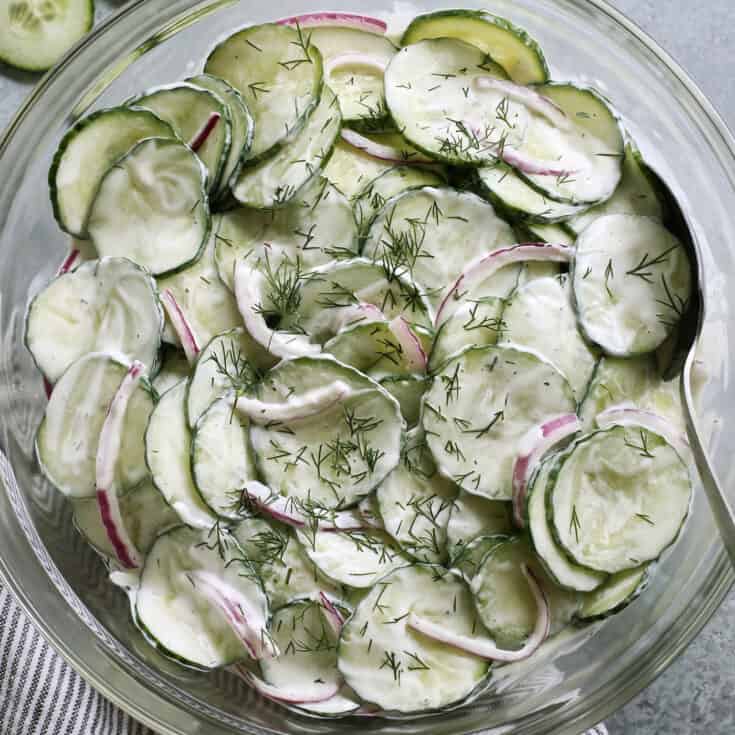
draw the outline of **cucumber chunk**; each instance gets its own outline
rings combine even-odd
[[[331,153],[341,125],[341,117],[336,96],[330,88],[325,86],[319,103],[306,124],[284,140],[284,147],[273,156],[259,163],[244,167],[232,187],[232,194],[240,203],[253,208],[270,209],[282,206],[294,199],[298,192],[323,169]]]
[[[98,111],[78,121],[63,137],[56,152],[49,173],[50,194],[56,220],[62,229],[79,238],[87,238],[87,223],[91,206],[103,177],[112,165],[142,140],[151,137],[176,137],[172,127],[149,111],[119,107]]]
[[[323,84],[323,67],[321,55],[311,43],[308,34],[282,25],[264,24],[239,31],[223,41],[211,52],[205,64],[204,72],[224,79],[243,96],[253,116],[255,129],[248,161],[254,163],[273,155],[293,133],[302,128],[319,102]]]
[[[88,231],[100,256],[126,257],[158,276],[185,267],[199,257],[209,234],[210,220],[206,186],[206,172],[195,154],[180,141],[163,138],[153,138],[141,142],[109,169],[102,179],[89,213]]]
[[[52,66],[91,29],[94,21],[94,0],[62,0],[52,3],[35,0],[1,0],[0,8],[0,60],[18,69],[29,71],[45,71]]]
[[[559,543],[575,563],[600,572],[614,573],[630,569],[657,558],[676,539],[689,512],[691,485],[688,468],[673,448],[661,437],[643,428],[619,426],[593,433],[577,441],[566,453],[550,480],[552,486],[549,511],[553,531]]]
[[[26,325],[25,342],[39,369],[51,383],[55,383],[70,365],[85,354],[92,352],[106,352],[120,355],[131,361],[138,360],[144,364],[149,374],[156,372],[163,322],[163,315],[158,299],[155,282],[148,273],[127,259],[119,258],[104,258],[85,262],[73,271],[59,276],[34,298],[29,307]]]
[[[586,228],[577,241],[573,278],[574,295],[581,328],[589,339],[601,346],[606,353],[624,357],[651,352],[661,345],[676,327],[688,307],[691,287],[691,269],[685,248],[679,240],[653,219],[633,215],[615,214],[599,218]]]
[[[186,524],[198,528],[210,528],[216,521],[216,517],[202,499],[192,478],[191,459],[192,437],[186,421],[185,403],[186,395],[186,381],[182,381],[165,393],[160,399],[150,417],[145,434],[145,460],[155,485],[162,495]]]
[[[397,402],[376,383],[355,370],[327,357],[313,358],[304,357],[282,362],[270,372],[258,390],[258,398],[267,402],[281,402],[288,395],[298,395],[338,380],[346,382],[355,393],[339,404],[306,420],[287,425],[251,426],[251,439],[260,471],[266,483],[274,492],[296,499],[308,512],[312,505],[339,508],[353,504],[379,484],[399,462],[400,436],[404,426]]]
[[[338,666],[347,683],[361,697],[385,710],[407,713],[441,709],[464,699],[485,679],[489,669],[488,662],[429,639],[409,629],[406,624],[408,613],[413,612],[441,623],[461,634],[472,635],[477,628],[471,595],[463,582],[439,567],[413,565],[396,570],[382,579],[358,605],[343,629],[339,646]]]
[[[577,619],[586,622],[604,619],[621,611],[635,600],[647,586],[650,570],[648,564],[610,576],[608,581],[596,590],[584,596],[582,604],[577,614]]]
[[[54,388],[36,438],[36,451],[40,467],[48,479],[65,495],[77,498],[94,496],[96,489],[96,459],[100,433],[110,404],[128,369],[126,364],[107,354],[91,353],[80,358],[69,367]],[[125,416],[114,485],[121,492],[125,492],[142,482],[148,474],[145,466],[143,434],[153,408],[153,394],[146,380],[139,382],[129,402]]]
[[[549,76],[549,71],[541,48],[525,31],[502,18],[483,11],[463,10],[444,10],[417,16],[413,19],[404,33],[401,44],[405,46],[416,43],[424,39],[448,37],[460,39],[477,47],[502,66],[512,80],[520,84],[536,84],[546,82]]]
[[[556,415],[575,412],[576,405],[570,386],[557,370],[534,354],[510,347],[491,347],[469,348],[448,362],[437,375],[424,400],[423,424],[429,447],[440,471],[466,491],[495,500],[509,500],[512,496],[512,466],[516,455],[518,441],[529,429]]]

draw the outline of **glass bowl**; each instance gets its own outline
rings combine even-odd
[[[465,707],[428,717],[399,720],[366,719],[330,720],[305,717],[263,701],[230,676],[201,674],[175,666],[149,649],[130,621],[125,597],[107,582],[104,566],[73,530],[69,505],[41,476],[33,454],[33,437],[46,403],[41,379],[23,345],[23,318],[29,298],[49,278],[69,244],[54,223],[45,182],[50,161],[62,133],[80,114],[124,100],[136,91],[196,73],[213,43],[240,26],[315,9],[321,0],[289,0],[198,3],[191,0],[139,0],[124,7],[68,54],[39,84],[0,141],[0,427],[0,476],[5,489],[0,496],[0,573],[42,632],[93,686],[137,718],[165,735],[203,733],[358,733],[455,735],[466,732],[576,734],[604,718],[641,690],[692,640],[726,595],[733,579],[702,492],[696,494],[686,532],[660,563],[649,590],[621,614],[605,623],[556,638],[534,662],[497,669],[489,692]],[[591,83],[613,100],[648,161],[672,184],[706,257],[708,312],[702,354],[710,380],[702,392],[701,417],[716,469],[734,501],[735,433],[723,430],[735,411],[735,387],[729,382],[728,339],[735,334],[735,293],[725,285],[735,272],[735,142],[716,113],[684,72],[649,38],[601,0],[457,0],[458,5],[487,8],[526,28],[543,46],[555,78]],[[444,3],[427,0],[414,4],[387,0],[328,0],[332,10],[365,11],[393,19],[443,7]]]

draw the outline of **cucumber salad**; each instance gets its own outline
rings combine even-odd
[[[49,175],[51,201],[60,229],[71,236],[71,250],[53,279],[29,302],[25,342],[47,386],[48,402],[35,445],[42,473],[72,502],[76,527],[107,562],[111,581],[128,592],[134,623],[151,646],[183,666],[204,670],[226,668],[271,700],[317,716],[420,714],[460,705],[493,686],[492,668],[543,654],[545,640],[570,626],[587,624],[619,612],[638,596],[685,524],[693,492],[672,354],[690,296],[690,267],[685,248],[672,230],[664,186],[645,162],[608,100],[594,88],[553,80],[539,45],[515,25],[488,12],[453,10],[421,15],[393,34],[381,19],[342,13],[315,13],[239,30],[213,47],[197,75],[141,94],[76,121],[60,142]]]

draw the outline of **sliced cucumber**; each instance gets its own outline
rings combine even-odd
[[[145,460],[156,487],[185,523],[198,528],[210,528],[217,519],[203,500],[194,483],[191,470],[191,434],[186,421],[185,403],[186,393],[186,382],[182,381],[165,393],[160,399],[150,417],[145,434]]]
[[[457,492],[456,486],[439,474],[429,451],[422,428],[418,427],[407,434],[402,452],[401,462],[376,490],[380,516],[384,519],[385,529],[408,555],[421,562],[441,564],[447,562],[447,524]]]
[[[460,555],[464,555],[464,551],[472,542],[480,537],[500,536],[510,534],[513,529],[509,502],[495,501],[461,491],[454,502],[450,512],[446,530],[449,555],[452,561]]]
[[[285,139],[283,148],[275,155],[257,164],[245,167],[232,185],[232,194],[240,203],[253,208],[268,209],[282,206],[293,200],[300,190],[323,169],[331,153],[341,125],[341,118],[336,96],[330,88],[325,86],[318,105],[305,125]]]
[[[229,193],[229,184],[237,175],[250,151],[254,132],[254,125],[252,116],[241,94],[228,83],[222,79],[208,74],[201,74],[187,80],[192,84],[216,94],[225,104],[229,113],[231,128],[231,144],[220,175],[217,196],[221,198]]]
[[[304,125],[319,102],[323,83],[323,68],[321,55],[302,31],[275,24],[265,24],[244,29],[224,40],[210,54],[205,64],[204,72],[224,79],[243,96],[253,116],[255,128],[249,159],[250,164],[274,154],[286,140]]]
[[[558,542],[575,563],[601,572],[614,573],[630,569],[657,558],[676,539],[688,514],[691,496],[691,484],[688,469],[675,450],[661,437],[644,428],[615,426],[611,429],[595,432],[577,441],[566,453],[550,479],[552,487],[549,503],[550,522]]]
[[[255,260],[268,256],[272,268],[276,267],[281,260],[300,261],[305,269],[320,266],[336,258],[357,256],[357,230],[350,204],[344,195],[322,177],[315,177],[288,205],[274,210],[256,211],[242,208],[227,212],[214,222],[215,256],[221,280],[232,289],[235,263],[238,258],[249,258]]]
[[[264,371],[273,366],[274,360],[241,327],[227,331],[215,337],[201,350],[189,382],[187,394],[187,414],[189,426],[193,428],[206,409],[220,397],[229,392],[241,392],[250,390],[260,379]]]
[[[409,428],[416,426],[420,420],[421,402],[428,385],[427,379],[423,375],[399,376],[388,375],[378,378],[380,385],[398,401],[404,420]]]
[[[546,82],[549,76],[549,71],[541,48],[526,32],[504,19],[483,11],[463,10],[443,10],[415,17],[404,33],[401,43],[404,47],[424,39],[448,37],[460,39],[477,47],[502,66],[512,80],[520,84],[536,84]]]
[[[164,393],[180,381],[188,378],[191,372],[190,366],[185,356],[182,351],[166,344],[163,349],[161,361],[161,367],[152,382],[154,388],[159,395]]]
[[[35,0],[1,0],[0,9],[0,60],[18,69],[29,71],[45,71],[51,67],[92,28],[94,20],[94,0],[65,0],[55,3],[39,3]]]
[[[439,567],[415,565],[398,569],[382,579],[359,604],[343,629],[339,645],[338,666],[347,683],[362,698],[386,710],[406,713],[440,709],[465,699],[486,677],[489,667],[488,662],[431,640],[409,629],[405,622],[410,612],[421,614],[459,633],[472,635],[477,626],[471,597],[465,584]]]
[[[593,571],[572,563],[563,551],[558,546],[551,530],[547,516],[547,505],[550,499],[550,477],[557,460],[552,457],[545,461],[536,472],[529,484],[526,503],[527,521],[533,547],[551,578],[561,587],[582,592],[589,592],[598,588],[605,582],[607,575]]]
[[[495,547],[509,539],[509,534],[492,534],[490,535],[481,535],[466,543],[461,543],[455,550],[455,556],[450,559],[449,566],[452,571],[460,575],[470,585],[481,566],[485,558]]]
[[[217,527],[210,532],[180,526],[160,536],[150,551],[142,573],[135,611],[136,620],[149,642],[165,655],[186,665],[204,669],[219,668],[247,657],[247,649],[231,630],[224,615],[198,588],[197,575],[202,574],[213,577],[235,597],[247,599],[250,608],[264,621],[268,615],[267,598],[235,539],[224,529]]]
[[[151,137],[176,137],[172,127],[149,111],[119,107],[98,111],[78,121],[64,136],[55,154],[49,173],[50,194],[56,220],[62,229],[77,237],[85,238],[89,212],[101,180],[110,167],[121,157],[142,140]]]
[[[96,488],[96,459],[100,432],[110,404],[128,369],[128,365],[104,353],[91,353],[82,357],[69,367],[54,387],[36,438],[36,454],[43,473],[65,495],[77,498],[94,496]],[[153,409],[154,398],[147,380],[141,380],[129,402],[125,416],[114,485],[121,493],[134,487],[147,477],[144,458],[143,432]]]
[[[504,330],[503,341],[524,347],[538,353],[557,368],[567,379],[578,402],[584,397],[597,361],[597,355],[579,333],[576,316],[571,300],[571,288],[566,276],[535,279],[518,289],[511,298],[503,313]]]
[[[385,125],[386,113],[383,84],[383,71],[397,50],[391,41],[381,35],[343,26],[319,26],[308,30],[312,42],[321,52],[325,69],[325,82],[336,92],[344,121],[358,121],[372,127]]]
[[[570,247],[574,245],[576,238],[574,234],[568,227],[567,223],[546,225],[534,223],[529,223],[524,227],[529,231],[530,239],[542,242],[554,243]]]
[[[627,357],[652,351],[659,347],[676,327],[687,309],[691,287],[691,272],[686,250],[679,240],[653,219],[634,215],[614,214],[599,218],[586,228],[577,241],[573,280],[574,295],[581,327],[589,339],[598,344],[609,354]]]
[[[217,335],[241,325],[242,321],[234,297],[231,292],[220,279],[215,260],[215,249],[217,241],[217,217],[215,217],[209,236],[198,259],[187,267],[173,274],[158,278],[157,282],[160,291],[171,290],[180,308],[185,315],[191,329],[199,345],[204,345]],[[171,338],[174,342],[179,343],[174,333]]]
[[[205,503],[217,516],[231,520],[238,520],[241,490],[249,481],[257,479],[254,461],[249,443],[249,421],[236,412],[234,406],[235,395],[231,394],[215,401],[199,418],[193,432],[191,442],[191,466],[194,483]]]
[[[219,94],[192,84],[182,82],[150,90],[129,102],[130,106],[149,110],[165,121],[169,123],[180,139],[189,145],[203,164],[207,172],[208,189],[213,192],[217,191],[227,162],[232,141],[231,130],[231,116],[225,100]]]
[[[25,342],[37,366],[50,382],[54,383],[75,360],[90,352],[109,352],[142,362],[150,375],[156,371],[163,324],[163,314],[158,300],[155,282],[148,273],[126,259],[104,258],[83,263],[73,271],[59,276],[34,298],[29,307],[26,323]]]
[[[434,309],[440,302],[445,288],[455,280],[467,263],[483,253],[515,242],[515,236],[509,225],[497,216],[492,206],[475,195],[446,188],[425,187],[406,192],[388,201],[371,226],[364,247],[363,255],[381,264],[387,272],[410,275],[425,292]],[[447,248],[451,248],[452,258],[443,257]]]
[[[376,383],[353,369],[327,357],[309,358],[304,357],[282,362],[270,372],[258,391],[258,397],[267,402],[278,402],[293,394],[298,395],[338,380],[346,382],[354,393],[339,404],[307,420],[287,425],[251,426],[251,439],[261,473],[269,487],[277,493],[295,498],[308,511],[311,505],[326,505],[332,508],[353,504],[379,484],[398,463],[400,438],[404,425],[397,402]]]
[[[195,154],[180,141],[164,138],[153,138],[141,142],[109,169],[102,179],[89,212],[88,231],[100,256],[126,257],[158,276],[185,267],[199,256],[209,235],[210,219],[206,188],[206,172]]]
[[[120,507],[125,526],[136,549],[146,555],[160,533],[175,525],[180,525],[180,520],[175,512],[164,500],[151,481],[147,479],[139,486],[131,490],[120,498]],[[97,498],[80,498],[73,501],[75,527],[98,552],[110,559],[116,559],[116,552],[109,539],[108,533],[102,522]]]
[[[336,188],[348,198],[351,199],[358,195],[366,186],[378,176],[394,167],[394,163],[374,158],[338,138],[335,144],[332,155],[322,173]]]
[[[509,500],[512,496],[512,465],[516,455],[518,440],[530,429],[550,417],[564,413],[574,413],[576,405],[570,386],[557,370],[531,353],[507,346],[469,348],[448,362],[436,377],[424,400],[423,424],[429,447],[441,472],[469,492],[497,500]]]
[[[650,569],[648,565],[621,572],[610,577],[608,581],[596,590],[584,596],[582,604],[576,616],[578,620],[589,622],[604,619],[622,610],[637,598],[647,585],[649,577]]]

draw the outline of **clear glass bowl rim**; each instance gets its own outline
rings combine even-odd
[[[578,705],[552,714],[546,724],[557,735],[573,735],[601,721],[627,703],[662,673],[686,648],[699,633],[720,606],[735,582],[735,575],[723,547],[709,573],[709,593],[694,616],[678,619],[666,633],[668,644],[654,656],[640,662],[635,671],[629,671],[625,682],[613,695],[586,707],[580,714]],[[146,694],[148,699],[137,699],[129,695],[122,683],[136,684],[132,674],[119,666],[114,684],[98,675],[34,605],[33,592],[25,588],[22,579],[15,577],[0,550],[0,581],[11,591],[25,613],[55,650],[95,689],[125,712],[162,735],[181,735],[184,731],[158,717],[151,704],[163,705],[164,701],[157,693],[138,687],[138,694]],[[686,90],[721,138],[721,142],[735,165],[735,138],[720,114],[679,63],[650,36],[624,14],[603,0],[569,0],[574,4],[588,5],[606,16],[649,49]],[[34,87],[0,137],[0,159],[30,110],[42,100],[46,89],[84,49],[113,28],[118,21],[152,4],[149,0],[134,0],[108,16],[66,54]],[[175,18],[184,18],[204,9],[235,4],[238,0],[207,0],[193,4]],[[12,469],[2,466],[8,462],[0,451],[0,476]]]

